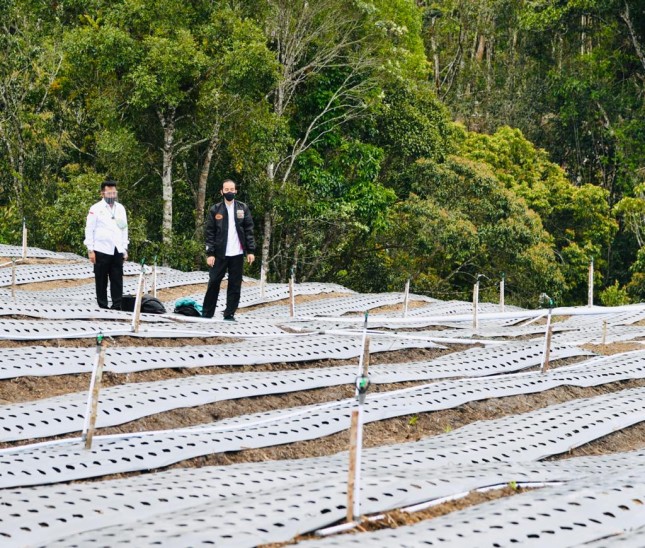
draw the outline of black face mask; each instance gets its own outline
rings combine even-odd
[[[108,205],[112,206],[113,205],[114,205],[117,199],[115,196],[109,196],[111,197],[105,196],[104,199]]]
[[[236,193],[234,192],[225,192],[224,194],[223,192],[223,196],[227,201],[231,201],[235,199]]]

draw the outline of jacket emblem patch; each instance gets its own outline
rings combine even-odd
[[[237,210],[236,214],[238,219],[243,219],[244,217],[244,211],[242,210]]]
[[[223,215],[218,213],[218,214],[215,215],[215,219],[217,220],[221,220],[223,219]]]

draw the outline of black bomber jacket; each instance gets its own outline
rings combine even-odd
[[[206,255],[221,258],[225,256],[228,237],[228,212],[224,201],[221,201],[210,208],[206,221],[205,230]],[[250,210],[247,205],[234,199],[235,225],[244,254],[254,254],[255,250],[255,243],[253,231],[254,225]]]

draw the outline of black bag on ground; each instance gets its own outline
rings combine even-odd
[[[185,305],[176,306],[173,313],[189,316],[197,317],[201,317],[201,313],[196,309],[194,305],[190,304],[183,304]]]
[[[135,303],[137,298],[133,295],[123,295],[122,297],[121,306],[121,310],[123,311],[127,311],[131,312],[134,311]]]
[[[143,295],[142,298],[140,311],[144,313],[161,314],[166,313],[166,310],[160,300],[149,295]],[[136,296],[132,295],[122,295],[121,310],[130,312],[134,311],[136,300]]]
[[[166,309],[160,300],[154,297],[147,295],[143,295],[141,305],[141,312],[146,313],[158,314],[162,314],[166,313]]]
[[[202,306],[200,305],[194,300],[190,298],[185,297],[179,299],[175,302],[174,313],[188,316],[197,317],[202,317]]]

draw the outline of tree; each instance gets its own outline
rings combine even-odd
[[[397,15],[384,7],[386,2],[351,4],[338,0],[272,0],[265,20],[266,32],[280,64],[280,77],[271,95],[273,112],[277,120],[275,138],[276,145],[266,167],[267,187],[266,200],[269,205],[264,214],[262,251],[263,277],[267,274],[271,260],[271,245],[277,211],[273,205],[276,195],[284,193],[300,155],[320,144],[340,127],[365,114],[371,101],[377,98],[378,80],[376,76],[382,61],[379,55],[391,32],[398,32],[402,29],[388,19],[380,19],[381,15]],[[397,3],[407,7],[406,14],[418,19],[419,15],[411,2],[402,0]],[[305,87],[310,100],[299,104],[300,95]],[[405,60],[415,58],[412,52]]]
[[[69,79],[76,81],[76,91],[86,97],[86,104],[100,128],[97,139],[99,146],[106,134],[133,148],[148,149],[146,155],[161,183],[161,235],[164,246],[170,253],[173,233],[173,201],[175,197],[177,160],[195,162],[189,168],[186,164],[181,182],[182,187],[194,179],[194,227],[191,234],[201,238],[207,184],[215,152],[221,146],[222,132],[232,116],[245,107],[244,101],[261,101],[274,78],[275,61],[264,43],[261,31],[249,21],[245,21],[227,8],[219,9],[207,2],[183,4],[170,1],[133,3],[127,1],[103,6],[95,16],[85,15],[83,25],[68,32],[66,38]],[[115,167],[108,164],[104,168],[109,171]],[[140,180],[149,178],[143,173]]]
[[[56,106],[55,100],[56,80],[62,64],[62,53],[57,41],[60,28],[46,19],[34,20],[28,6],[21,2],[7,1],[0,4],[0,47],[6,54],[0,58],[0,191],[0,206],[9,208],[14,214],[6,216],[6,223],[19,223],[26,217],[32,233],[37,235],[41,217],[37,213],[53,191],[52,172],[63,153],[62,143],[64,136],[60,130],[55,112],[63,105]],[[6,227],[10,232],[18,227]]]
[[[419,161],[404,174],[405,184],[411,191],[410,195],[390,209],[386,226],[368,238],[366,244],[354,246],[355,251],[347,256],[339,269],[342,276],[338,281],[360,284],[361,289],[382,290],[398,290],[408,278],[412,278],[415,291],[425,292],[440,298],[468,298],[477,275],[482,274],[490,280],[497,280],[504,272],[509,276],[510,301],[524,305],[536,304],[537,296],[542,290],[558,296],[564,291],[564,277],[559,267],[552,240],[543,228],[538,216],[527,208],[525,202],[499,182],[487,166],[454,155],[443,162]]]
[[[606,255],[618,227],[610,212],[607,191],[592,185],[576,186],[570,182],[561,168],[549,160],[547,153],[539,149],[526,139],[518,129],[502,127],[493,135],[466,132],[461,134],[461,151],[465,156],[489,165],[498,179],[519,196],[525,199],[529,207],[539,214],[545,228],[552,236],[559,256],[564,263],[562,269],[566,276],[568,292],[562,296],[573,302],[580,302],[585,292],[587,266],[591,258],[595,258],[597,267],[606,269]]]

